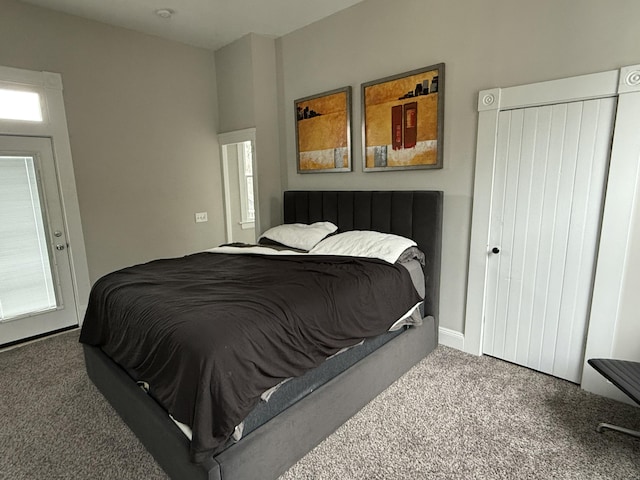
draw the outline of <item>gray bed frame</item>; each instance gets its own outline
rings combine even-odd
[[[374,230],[402,235],[414,239],[427,258],[425,269],[426,287],[424,325],[410,329],[391,340],[260,427],[235,444],[200,465],[191,463],[189,459],[189,440],[169,418],[167,412],[141,390],[126,373],[97,347],[84,345],[86,368],[90,378],[160,465],[172,479],[248,480],[255,479],[275,479],[301,458],[436,347],[438,342],[438,314],[443,194],[438,191],[286,191],[284,195],[284,223],[310,223],[323,220],[335,222],[340,231],[355,230]]]

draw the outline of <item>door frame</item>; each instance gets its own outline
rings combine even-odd
[[[617,108],[611,158],[603,211],[602,226],[588,329],[585,359],[596,357],[609,357],[613,354],[615,324],[618,319],[620,296],[611,293],[620,292],[627,251],[630,247],[630,226],[620,222],[618,218],[631,218],[635,195],[640,193],[640,169],[637,162],[640,157],[640,138],[632,133],[637,126],[637,119],[640,114],[640,64],[609,71],[519,86],[484,90],[479,93],[478,108],[479,113],[468,277],[463,350],[481,356],[489,250],[489,233],[494,165],[499,111],[504,110],[611,97],[617,97]],[[620,394],[599,376],[584,367],[581,387],[598,393],[621,398]]]
[[[90,289],[90,284],[84,239],[82,227],[65,110],[64,106],[62,77],[59,73],[34,71],[0,66],[0,88],[18,89],[38,93],[41,99],[42,121],[38,122],[0,119],[0,135],[42,137],[50,139],[56,170],[64,225],[67,242],[74,295],[74,299],[65,299],[74,302],[79,325],[81,325],[86,311]]]

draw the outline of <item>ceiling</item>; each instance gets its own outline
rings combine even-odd
[[[22,0],[28,3],[78,16],[192,45],[215,50],[249,33],[255,33],[273,37],[279,37],[361,2],[362,0]],[[175,12],[170,18],[163,18],[154,13],[159,9],[169,9]]]

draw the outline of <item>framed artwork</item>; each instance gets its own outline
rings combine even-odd
[[[347,172],[352,171],[351,132],[351,86],[346,87],[295,100],[297,168],[298,173],[324,173]]]
[[[442,168],[443,149],[444,83],[444,63],[435,65],[362,84],[362,99],[363,103],[362,126],[364,162],[363,167],[364,172],[418,169],[433,169]]]

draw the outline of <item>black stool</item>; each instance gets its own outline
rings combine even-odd
[[[588,362],[591,366],[608,380],[637,403],[640,404],[640,362],[609,359],[589,359]],[[600,423],[596,430],[601,433],[604,429],[608,429],[617,431],[640,438],[640,431],[633,430],[618,426],[606,423]]]

